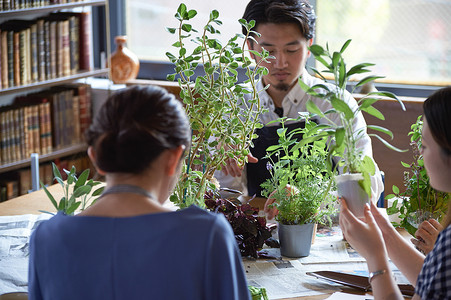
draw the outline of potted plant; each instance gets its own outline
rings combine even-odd
[[[218,11],[214,10],[210,13],[208,21],[200,33],[188,23],[197,14],[196,10],[188,10],[183,2],[178,8],[175,16],[179,23],[178,28],[168,28],[169,33],[177,34],[177,41],[172,45],[178,49],[176,54],[166,53],[170,60],[175,66],[175,73],[167,76],[169,80],[177,79],[181,89],[180,96],[186,109],[193,131],[191,148],[188,152],[186,162],[183,167],[183,173],[170,200],[181,208],[194,204],[199,206],[204,207],[203,195],[208,188],[215,189],[213,174],[222,167],[229,158],[236,159],[241,165],[246,162],[252,140],[256,137],[254,130],[262,126],[258,117],[263,111],[258,100],[258,92],[256,88],[256,79],[268,71],[257,63],[254,68],[250,68],[252,63],[246,52],[246,40],[251,38],[250,33],[259,34],[250,30],[254,25],[253,21],[247,23],[243,18],[238,22],[247,29],[247,35],[237,34],[224,45],[214,37],[221,32],[215,27],[221,24]],[[265,60],[270,54],[266,51],[260,53],[250,50],[253,55]],[[244,69],[246,79],[241,84],[238,80],[238,72],[240,68]],[[188,51],[190,42],[195,47],[189,55]],[[243,100],[245,96],[251,99],[248,104]],[[195,75],[195,71],[200,71],[201,75]]]
[[[211,191],[210,191],[205,194],[205,203],[208,210],[217,213],[222,213],[226,218],[232,227],[240,252],[243,257],[248,257],[259,258],[259,250],[261,250],[264,244],[271,236],[270,230],[267,226],[265,217],[258,215],[259,209],[248,204],[243,204],[239,201],[233,201],[232,199],[220,198]]]
[[[429,178],[424,167],[423,157],[420,153],[422,142],[421,134],[423,125],[422,116],[419,116],[416,122],[411,125],[411,131],[408,133],[412,140],[410,144],[413,152],[413,162],[409,164],[402,162],[400,163],[409,170],[404,172],[404,177],[405,191],[401,192],[397,186],[392,186],[393,193],[386,196],[387,200],[395,198],[391,206],[387,208],[387,215],[393,215],[398,214],[399,222],[396,221],[392,224],[397,227],[404,227],[413,237],[418,226],[421,222],[430,218],[436,218],[440,223],[447,210],[447,205],[450,197],[448,193],[438,191],[432,188],[429,182]]]
[[[362,216],[364,204],[369,202],[371,195],[371,183],[370,176],[375,174],[375,166],[372,158],[365,155],[357,145],[364,136],[368,128],[378,133],[370,133],[367,135],[375,137],[388,147],[396,151],[406,151],[396,148],[378,134],[382,133],[393,139],[393,135],[391,131],[381,126],[367,125],[355,132],[353,124],[360,115],[364,112],[384,121],[384,115],[372,105],[383,97],[397,100],[405,111],[403,103],[393,93],[380,91],[371,92],[358,100],[356,106],[350,106],[345,99],[347,83],[353,75],[371,72],[368,68],[375,65],[370,63],[363,63],[355,65],[348,70],[343,57],[343,53],[352,41],[347,39],[340,51],[330,52],[328,45],[325,50],[321,45],[313,45],[309,48],[316,60],[325,67],[324,73],[329,73],[333,76],[334,88],[327,84],[317,84],[311,87],[306,85],[300,78],[299,85],[310,95],[324,99],[330,104],[331,109],[327,111],[321,111],[315,103],[310,100],[306,104],[308,111],[327,121],[327,123],[318,125],[312,129],[316,132],[312,137],[305,139],[300,143],[308,143],[318,138],[329,137],[333,140],[328,149],[328,161],[329,169],[335,174],[339,168],[342,175],[335,175],[339,196],[345,197],[351,210],[358,216]],[[351,94],[358,88],[375,80],[384,77],[371,75],[359,80],[352,89]],[[312,68],[315,74],[322,78],[326,82],[326,78],[318,69]],[[338,114],[340,120],[336,123],[330,119],[331,114]]]
[[[54,178],[62,187],[65,195],[57,201],[42,182],[40,183],[46,194],[58,212],[61,211],[68,215],[73,215],[76,210],[84,210],[94,203],[97,198],[92,199],[101,195],[104,189],[104,185],[93,191],[92,190],[94,186],[101,184],[100,182],[89,179],[90,170],[86,169],[77,177],[76,167],[73,165],[70,171],[63,169],[67,176],[67,180],[64,180],[57,166],[52,162],[52,166]],[[52,214],[51,212],[43,211],[41,212]]]
[[[282,125],[277,131],[279,138],[279,144],[268,147],[266,156],[268,160],[267,167],[272,177],[262,184],[263,196],[275,199],[274,206],[279,210],[276,219],[279,223],[278,227],[281,251],[282,255],[289,257],[309,256],[314,228],[317,223],[324,223],[335,210],[334,205],[335,196],[330,193],[333,185],[333,181],[327,168],[326,160],[327,156],[326,145],[326,138],[316,139],[308,144],[297,143],[297,136],[301,135],[306,139],[313,133],[313,129],[317,125],[313,122],[306,120],[305,128],[299,128],[289,131],[285,124],[291,119],[282,118],[277,121]]]

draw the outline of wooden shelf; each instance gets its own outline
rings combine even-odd
[[[13,93],[22,92],[32,89],[39,88],[49,87],[63,84],[72,82],[75,80],[90,77],[96,76],[107,75],[108,73],[108,68],[101,69],[90,71],[81,71],[75,74],[69,76],[61,77],[49,80],[36,82],[22,86],[12,87],[0,90],[0,96]]]
[[[36,7],[21,9],[10,10],[4,11],[0,11],[0,17],[12,16],[16,16],[18,15],[23,16],[24,14],[37,13],[42,13],[55,11],[59,11],[65,9],[71,9],[76,7],[91,6],[102,6],[106,4],[106,0],[84,0],[84,1],[61,4],[52,5]]]
[[[86,151],[88,147],[86,143],[78,143],[80,144],[75,144],[52,152],[48,154],[40,155],[39,158],[39,162],[45,162],[54,160],[61,157],[68,156]],[[3,173],[23,168],[29,167],[31,164],[31,158],[17,161],[14,162],[0,165],[0,173]]]

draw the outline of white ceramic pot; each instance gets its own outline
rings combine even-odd
[[[309,256],[312,242],[313,231],[315,226],[316,225],[312,223],[299,225],[286,225],[278,223],[278,231],[280,246],[281,255],[288,257],[295,258]]]
[[[363,177],[360,173],[358,174],[340,174],[335,177],[339,197],[344,197],[348,206],[350,210],[356,217],[360,218],[364,218],[364,208],[365,204],[370,203],[370,199],[365,191],[359,185],[358,181],[363,179]]]

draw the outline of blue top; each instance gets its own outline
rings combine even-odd
[[[49,220],[41,223],[31,236],[30,247],[29,282],[29,299],[62,300],[79,299],[197,299],[250,299],[240,254],[230,225],[222,214],[214,214],[193,206],[176,212],[168,212],[121,218],[86,216],[69,216],[59,213]]]
[[[433,249],[426,257],[421,271],[418,277],[415,292],[417,294],[423,299],[451,299],[451,226],[449,226],[441,232],[438,237],[435,245]]]

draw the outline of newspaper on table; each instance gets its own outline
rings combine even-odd
[[[248,283],[253,286],[265,288],[269,299],[277,299],[294,297],[311,296],[321,294],[330,294],[341,291],[342,285],[307,275],[306,272],[325,271],[332,271],[350,273],[355,275],[368,276],[368,272],[367,265],[364,258],[359,255],[343,238],[341,231],[338,227],[318,230],[314,243],[311,248],[309,256],[297,259],[293,259],[282,257],[279,249],[273,248],[264,250],[276,259],[260,259],[256,260],[244,259],[243,263]],[[407,279],[397,269],[393,264],[391,264],[397,283],[408,283]]]
[[[0,294],[11,292],[16,292],[27,291],[28,270],[29,240],[32,232],[42,220],[46,220],[52,216],[50,214],[30,215],[4,216],[0,216]]]

